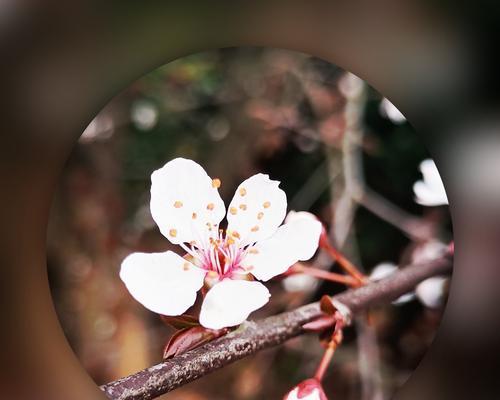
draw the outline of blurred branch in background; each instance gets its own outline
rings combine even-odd
[[[111,400],[150,400],[247,356],[266,348],[278,345],[293,337],[304,333],[303,325],[323,315],[318,303],[313,303],[294,310],[258,321],[245,323],[237,330],[217,340],[137,373],[100,387]],[[409,292],[421,281],[432,276],[449,272],[452,266],[452,259],[449,255],[426,263],[409,265],[387,278],[360,288],[348,290],[331,298],[336,302],[345,306],[353,316],[363,312],[370,308],[391,302],[403,294]]]

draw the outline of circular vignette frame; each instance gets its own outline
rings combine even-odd
[[[444,181],[452,177],[451,162],[446,152],[446,136],[456,123],[453,117],[464,108],[459,100],[466,90],[467,73],[456,67],[464,61],[460,38],[454,26],[428,5],[402,5],[396,0],[384,2],[385,14],[374,4],[357,5],[334,1],[289,2],[277,1],[242,3],[223,1],[213,4],[206,2],[126,3],[114,1],[98,5],[90,1],[79,0],[64,8],[53,3],[16,6],[11,18],[19,24],[7,24],[1,41],[4,64],[4,130],[0,174],[5,190],[0,200],[2,226],[0,239],[2,268],[1,293],[3,313],[1,389],[6,398],[31,399],[105,399],[104,395],[86,374],[68,345],[54,311],[46,274],[45,236],[52,197],[61,170],[78,137],[96,113],[120,91],[145,73],[182,56],[210,49],[232,46],[263,46],[293,50],[317,56],[359,76],[398,106],[421,134],[443,173]],[[421,364],[395,398],[399,400],[420,398],[441,399],[464,393],[468,386],[458,384],[469,371],[456,366],[469,360],[470,348],[460,358],[455,355],[455,346],[467,344],[467,329],[458,335],[456,327],[466,327],[470,321],[461,311],[455,288],[466,292],[470,284],[465,273],[455,275],[448,306],[436,339]],[[458,250],[466,235],[459,229],[468,219],[458,217],[459,206],[455,209],[451,189],[451,210]],[[2,46],[10,38],[19,38],[14,44]]]

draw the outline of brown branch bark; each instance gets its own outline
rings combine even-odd
[[[231,333],[205,345],[134,374],[100,387],[111,400],[149,400],[166,393],[233,362],[267,348],[281,344],[294,337],[305,333],[301,326],[321,315],[318,303],[312,303],[294,310],[260,320],[247,322]],[[385,279],[357,289],[350,289],[332,298],[347,306],[354,315],[376,305],[387,304],[413,289],[419,282],[429,277],[449,272],[452,266],[452,260],[448,256],[425,263],[411,265],[404,268]]]

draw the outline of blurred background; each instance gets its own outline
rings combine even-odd
[[[452,238],[448,207],[423,207],[415,202],[412,185],[422,177],[417,166],[429,156],[420,139],[396,107],[355,76],[317,58],[296,52],[259,48],[230,48],[191,55],[166,65],[141,78],[113,100],[89,124],[67,162],[52,209],[48,242],[49,279],[59,318],[72,348],[97,384],[102,384],[160,362],[163,347],[173,331],[157,317],[132,299],[118,277],[121,260],[132,251],[178,250],[161,235],[149,213],[150,174],[171,159],[180,156],[197,160],[211,176],[222,179],[221,196],[228,203],[239,183],[254,173],[264,172],[279,181],[288,198],[289,210],[310,210],[327,225],[333,242],[368,275],[379,263],[405,264],[435,255]],[[371,310],[368,318],[362,316],[346,333],[346,339],[336,355],[325,382],[325,392],[335,399],[386,399],[405,381],[422,357],[433,338],[441,317],[445,298],[439,292],[434,301],[425,305],[416,300]],[[248,358],[162,397],[166,399],[279,399],[294,385],[313,374],[323,351],[315,335],[307,335]],[[252,319],[272,315],[344,290],[342,285],[321,282],[308,277],[296,276],[269,282],[272,302],[252,315]],[[328,257],[320,252],[308,263],[319,268],[338,270]]]

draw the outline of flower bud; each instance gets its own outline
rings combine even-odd
[[[282,400],[328,400],[328,399],[323,389],[321,383],[317,380],[312,378],[306,380],[302,382],[296,386],[289,392],[285,396]]]

